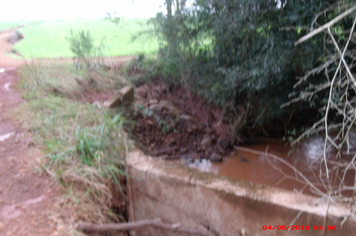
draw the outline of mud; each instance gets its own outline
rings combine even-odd
[[[9,112],[23,102],[20,95],[12,85],[17,83],[17,76],[16,69],[12,67],[8,68],[5,67],[0,75],[0,235],[49,235],[55,231],[56,227],[54,222],[49,216],[53,210],[54,197],[61,191],[54,186],[50,184],[50,181],[45,174],[37,173],[33,170],[39,170],[39,166],[43,159],[43,153],[38,149],[29,145],[31,143],[31,136],[26,131],[22,130],[21,125],[10,118]]]
[[[11,117],[11,110],[21,105],[23,101],[19,92],[17,91],[16,86],[18,80],[16,68],[24,63],[22,60],[17,60],[12,58],[7,55],[11,50],[11,46],[7,41],[12,31],[0,33],[0,235],[32,236],[42,235],[44,236],[51,235],[56,232],[59,235],[53,213],[59,208],[55,208],[55,197],[61,194],[61,190],[51,183],[50,179],[41,171],[39,167],[44,158],[42,151],[30,144],[33,144],[31,135],[20,127],[22,126]]]
[[[130,131],[133,139],[137,141],[137,145],[148,154],[154,156],[167,159],[208,159],[214,162],[221,161],[223,156],[229,153],[232,149],[231,143],[229,137],[229,126],[222,120],[223,116],[221,111],[217,108],[205,102],[203,98],[195,94],[187,92],[184,88],[173,86],[169,86],[163,82],[152,83],[142,85],[136,88],[137,95],[136,99],[136,103],[129,119],[133,119],[135,123]]]
[[[193,93],[188,93],[182,88],[168,85],[163,82],[158,82],[140,85],[136,89],[137,94],[136,103],[130,118],[135,122],[131,130],[131,134],[136,143],[145,153],[155,157],[167,159],[179,159],[182,164],[204,171],[237,179],[241,179],[296,191],[308,194],[313,194],[303,179],[295,174],[295,169],[322,191],[326,193],[325,186],[327,181],[325,176],[319,177],[319,171],[324,165],[319,161],[323,151],[324,140],[320,137],[311,138],[298,147],[291,148],[288,143],[272,139],[252,145],[242,146],[252,150],[274,154],[287,162],[290,166],[272,158],[268,158],[264,155],[258,155],[239,150],[234,150],[229,127],[227,123],[222,110],[205,102],[203,98]],[[345,175],[347,185],[352,186],[354,171],[348,171]],[[338,186],[343,174],[342,170],[337,176],[332,176],[334,187]],[[341,161],[346,163],[351,157],[343,154]],[[346,191],[344,195],[353,194]],[[329,153],[331,157],[336,153]]]
[[[195,161],[191,163],[182,162],[192,168],[198,169],[204,172],[214,173],[212,174],[226,176],[237,179],[242,179],[275,187],[278,187],[308,194],[314,195],[303,179],[296,175],[294,170],[279,161],[263,155],[258,155],[245,151],[237,150],[234,155],[224,158],[223,163],[212,163],[207,160],[199,161]],[[275,155],[285,160],[321,190],[326,191],[323,185],[326,181],[326,177],[319,178],[319,171],[323,164],[320,160],[321,156],[322,158],[324,141],[321,137],[315,137],[307,140],[298,147],[292,149],[289,144],[281,141],[272,140],[268,142],[258,144],[243,146],[246,148],[262,152],[267,152]],[[348,171],[345,176],[345,184],[353,186],[354,171]],[[339,185],[343,172],[338,176],[332,176],[335,188]],[[338,161],[348,163],[352,157],[344,153]],[[330,151],[328,159],[336,154],[331,152]],[[347,196],[353,193],[342,192]],[[352,154],[356,150],[350,150]]]

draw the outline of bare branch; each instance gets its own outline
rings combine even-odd
[[[200,230],[196,230],[190,229],[183,227],[181,227],[179,223],[173,224],[162,223],[160,219],[155,219],[153,220],[144,220],[131,223],[127,223],[109,224],[100,225],[89,223],[79,223],[76,227],[76,229],[85,232],[91,232],[100,233],[112,231],[123,231],[136,230],[149,227],[153,227],[162,229],[166,231],[178,232],[187,234],[191,235],[212,236],[211,232],[204,232]]]
[[[338,16],[326,24],[313,31],[299,39],[299,40],[295,42],[295,46],[297,46],[299,44],[320,33],[328,28],[329,28],[350,14],[354,11],[356,10],[356,5],[354,5],[354,6]]]
[[[257,151],[247,148],[234,146],[235,150],[238,150],[247,152],[251,153],[268,157],[275,159],[287,166],[291,169],[309,185],[318,195],[326,198],[328,196],[325,194],[312,183],[303,173],[299,171],[293,166],[289,163],[280,157],[279,157],[276,155],[266,152]]]

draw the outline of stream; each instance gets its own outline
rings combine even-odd
[[[297,147],[292,148],[284,142],[280,141],[272,140],[268,142],[243,146],[246,150],[236,150],[234,155],[224,158],[223,162],[217,163],[212,163],[208,160],[196,160],[188,164],[189,167],[197,169],[204,172],[209,172],[218,175],[226,176],[235,179],[240,179],[260,183],[267,185],[296,191],[314,195],[309,186],[306,186],[300,175],[296,175],[294,170],[280,161],[265,154],[266,150],[269,154],[273,154],[283,159],[303,175],[321,190],[324,191],[323,183],[327,182],[325,177],[319,178],[319,171],[321,167],[325,171],[324,161],[319,161],[323,158],[324,138],[320,137],[315,137],[307,140]],[[353,156],[352,154],[356,152],[356,147],[352,145],[349,154],[346,151],[342,152],[341,162],[349,162]],[[352,186],[355,175],[354,170],[349,170],[345,176],[345,183]],[[339,183],[344,173],[340,170],[339,173],[331,176],[336,187]],[[329,150],[327,158],[335,157],[335,152]],[[247,150],[258,151],[261,153],[253,153]],[[345,195],[350,195],[350,192]]]

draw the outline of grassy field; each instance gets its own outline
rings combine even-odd
[[[22,21],[15,21],[13,22],[0,22],[0,31],[15,27],[22,25],[26,22]]]
[[[147,24],[147,20],[141,19],[121,19],[120,24],[115,24],[106,19],[76,19],[74,20],[62,20],[37,22],[22,28],[26,39],[15,45],[14,49],[20,53],[26,58],[44,58],[67,57],[72,57],[73,55],[69,48],[69,44],[65,37],[69,36],[71,28],[75,32],[82,30],[89,30],[91,35],[94,39],[94,45],[98,47],[104,36],[106,49],[103,56],[117,56],[136,55],[140,53],[153,54],[157,51],[158,47],[157,40],[152,36],[146,34],[139,37],[133,41],[134,36],[143,31],[148,31],[153,30],[153,25]],[[0,27],[7,28],[18,25],[15,21],[11,23],[0,23]]]

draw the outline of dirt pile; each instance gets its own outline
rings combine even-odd
[[[136,88],[137,95],[137,99],[134,110],[132,113],[132,119],[136,121],[132,129],[132,133],[133,139],[137,140],[140,147],[147,153],[153,156],[169,159],[187,158],[192,160],[197,159],[209,159],[213,162],[222,161],[222,157],[231,152],[230,126],[224,121],[222,112],[217,108],[205,102],[202,97],[186,91],[182,88],[170,86],[162,82],[151,84],[144,84]]]

